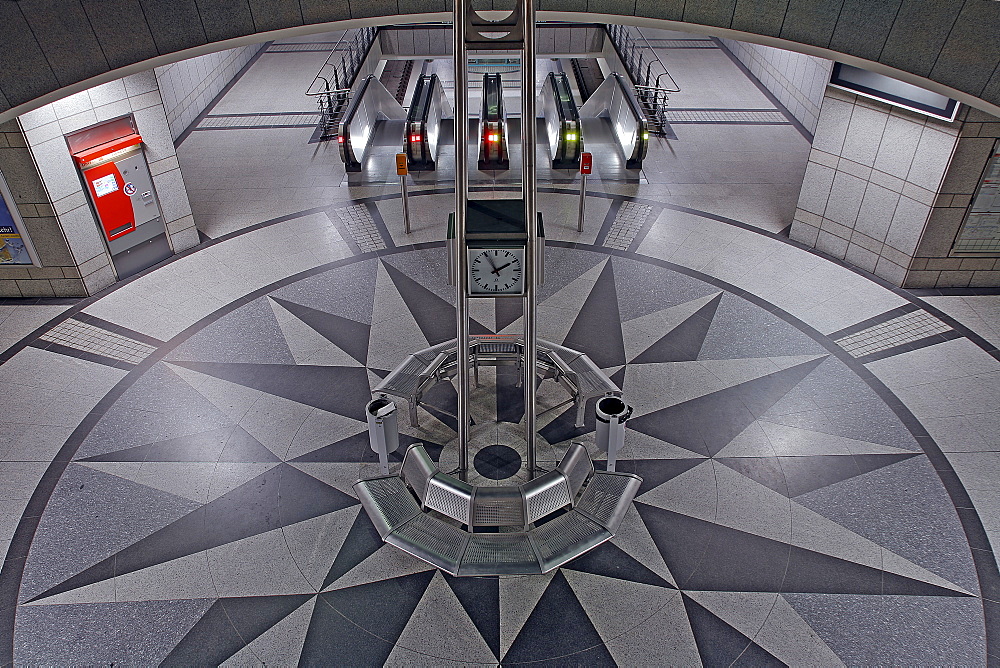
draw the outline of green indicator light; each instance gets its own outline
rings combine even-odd
[[[565,137],[567,141],[574,141],[578,138],[577,137],[576,133],[567,133]]]
[[[649,136],[649,134],[648,132],[644,132],[643,134],[643,138],[644,140],[648,140]]]

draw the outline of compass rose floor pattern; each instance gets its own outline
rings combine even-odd
[[[426,665],[692,665],[985,664],[986,646],[982,579],[957,510],[903,407],[865,369],[824,336],[733,287],[666,262],[584,245],[554,244],[547,252],[546,283],[539,293],[540,336],[585,352],[617,382],[634,409],[619,467],[645,480],[617,538],[544,577],[453,578],[382,542],[353,494],[351,483],[378,470],[362,418],[370,389],[409,353],[455,336],[441,244],[342,259],[259,290],[219,310],[160,347],[100,402],[63,449],[67,462],[42,514],[26,559],[16,602],[14,660],[23,664]],[[486,369],[473,395],[472,455],[478,484],[517,484],[525,475],[514,454],[522,451],[523,400],[511,369]],[[415,428],[401,414],[402,446],[421,441],[445,470],[457,463],[455,388],[444,382],[428,394]],[[540,462],[551,467],[573,439],[583,441],[602,468],[594,442],[593,410],[580,430],[562,389],[547,380],[540,385]],[[472,333],[518,332],[521,315],[517,301],[474,301]]]

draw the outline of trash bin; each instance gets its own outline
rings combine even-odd
[[[399,445],[396,404],[383,395],[370,401],[366,407],[366,412],[370,438],[371,449],[378,455],[383,475],[389,473],[388,454],[396,451]]]
[[[607,453],[607,471],[615,471],[617,455],[624,443],[625,422],[632,415],[632,407],[626,404],[619,396],[608,395],[598,400],[596,407],[596,437],[597,447],[603,452]]]

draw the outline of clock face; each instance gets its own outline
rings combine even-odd
[[[468,248],[469,264],[469,295],[482,296],[498,296],[523,295],[523,264],[524,248]]]

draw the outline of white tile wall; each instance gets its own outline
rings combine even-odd
[[[825,94],[791,233],[792,238],[820,249],[899,285],[903,281],[931,213],[931,207],[957,143],[960,124],[929,124],[927,117],[831,88]]]
[[[810,133],[816,132],[825,89],[830,77],[832,62],[821,58],[775,48],[727,39],[722,39],[725,45],[767,88]]]
[[[155,74],[163,101],[172,138],[176,140],[183,132],[237,74],[263,45],[259,44],[218,52],[155,68]]]

